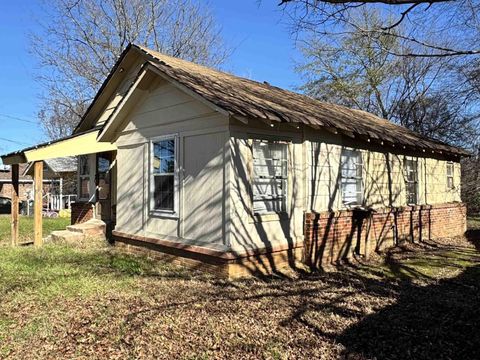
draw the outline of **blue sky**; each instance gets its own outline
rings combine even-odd
[[[225,40],[234,47],[234,54],[225,65],[226,69],[238,75],[261,81],[267,81],[274,85],[291,89],[298,85],[300,80],[293,70],[295,61],[299,59],[299,54],[295,49],[281,11],[278,7],[278,0],[244,0],[240,1],[222,0],[210,0],[212,10],[223,29]],[[0,16],[0,97],[0,154],[11,151],[46,140],[40,126],[34,123],[16,120],[11,117],[35,121],[42,90],[35,80],[36,62],[29,53],[28,34],[38,30],[34,19],[39,13],[39,1],[33,0],[2,1]]]

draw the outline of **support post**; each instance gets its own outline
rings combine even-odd
[[[41,246],[43,242],[42,225],[43,196],[43,161],[35,161],[34,164],[34,246]]]
[[[63,178],[60,178],[59,183],[59,197],[60,201],[59,208],[60,211],[64,209],[63,202]]]
[[[15,247],[18,243],[19,231],[19,164],[13,164],[11,170],[12,168],[12,184],[13,188],[11,200],[11,245]]]

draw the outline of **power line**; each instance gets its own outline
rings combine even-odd
[[[18,141],[5,138],[1,137],[0,136],[0,140],[3,141],[4,141],[12,143],[19,145],[28,145],[26,146],[30,145],[30,144]]]
[[[38,125],[38,122],[31,120],[18,117],[6,114],[0,113],[0,117],[3,117],[8,118],[14,120],[30,123]]]

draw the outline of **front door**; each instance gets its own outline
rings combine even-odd
[[[111,199],[112,161],[113,154],[109,152],[107,153],[101,153],[97,154],[96,185],[96,197],[97,201],[96,212],[97,217],[106,222],[110,222],[112,219],[112,203]]]

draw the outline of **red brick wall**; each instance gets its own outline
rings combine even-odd
[[[82,223],[87,221],[93,218],[94,210],[93,204],[86,202],[88,203],[80,202],[74,202],[76,203],[72,203],[71,216],[71,223],[72,225]]]
[[[466,230],[466,205],[459,203],[451,203],[447,204],[429,205],[378,210],[373,212],[357,211],[348,211],[313,213],[305,213],[305,262],[309,265],[315,267],[328,266],[342,259],[350,257],[355,253],[367,256],[374,251],[393,246],[400,240],[422,241],[430,239],[463,235]]]
[[[0,183],[0,196],[7,197],[11,199],[12,197],[13,190],[13,186],[12,184]],[[33,187],[30,183],[24,184],[26,183],[22,183],[20,184],[19,185],[19,193],[20,201],[26,200],[27,198],[27,193],[28,191],[32,191]]]

